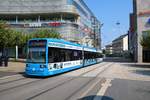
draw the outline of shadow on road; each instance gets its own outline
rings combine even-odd
[[[147,75],[150,76],[150,70],[137,70],[133,72],[135,72],[137,74]]]
[[[84,97],[77,100],[94,100],[95,96],[97,99],[98,100],[115,100],[113,98],[105,96],[101,97],[103,96],[98,96],[93,95],[85,97]]]
[[[7,75],[11,76],[9,75],[15,75],[17,73],[13,72],[8,72],[0,71],[0,77],[9,76]]]
[[[129,64],[123,64],[124,66],[131,67],[139,68],[141,69],[137,69],[133,71],[131,71],[137,74],[146,75],[150,76],[150,65],[146,64],[140,64],[133,63]]]
[[[143,68],[150,68],[150,65],[142,64],[131,63],[129,64],[122,64],[129,67],[130,67]]]
[[[21,72],[17,73],[19,74],[26,78],[30,78],[43,79],[48,77],[46,77],[34,76],[30,76],[26,74],[24,73],[26,72]]]
[[[105,62],[117,62],[122,63],[127,62],[131,62],[131,60],[126,58],[120,57],[107,57],[102,60]]]

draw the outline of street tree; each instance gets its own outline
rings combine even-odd
[[[17,50],[18,46],[20,48],[24,48],[26,45],[28,40],[34,38],[61,38],[61,36],[56,30],[52,29],[44,29],[36,30],[35,32],[29,33],[25,33],[11,29],[8,24],[4,21],[0,21],[0,52],[3,52],[3,54],[5,50],[6,52],[6,48],[8,48],[12,47],[12,48],[16,47],[16,51],[19,51]]]
[[[11,29],[6,23],[7,22],[1,21],[0,22],[0,48],[11,47],[13,47],[17,45],[21,47],[24,47],[29,39],[36,38],[61,38],[61,36],[56,30],[52,29],[41,29],[34,31],[36,32],[30,33],[25,33],[14,30]]]
[[[32,37],[35,38],[59,38],[57,39],[61,38],[60,32],[59,34],[56,30],[52,29],[40,29],[38,30],[34,32],[33,31]]]
[[[0,22],[0,47],[2,48],[6,48],[4,47],[10,46],[11,43],[10,42],[13,36],[11,34],[12,30],[10,30],[6,23],[7,22],[1,21]]]
[[[25,36],[22,32],[19,32],[11,29],[6,23],[7,22],[1,21],[0,22],[0,46],[1,48],[14,47],[16,45],[20,45],[24,43],[25,41],[24,42],[25,38],[24,40]]]
[[[140,43],[143,47],[143,48],[150,49],[150,30],[145,32],[144,33],[142,36]]]

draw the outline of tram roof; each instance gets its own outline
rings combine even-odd
[[[85,46],[83,46],[84,50],[84,51],[97,52],[96,48]]]
[[[52,42],[57,43],[62,43],[68,45],[74,46],[82,48],[84,48],[85,52],[86,51],[96,52],[97,51],[96,48],[85,46],[83,46],[79,44],[67,41],[62,39],[48,38],[34,38],[30,40],[47,40],[49,44],[50,43]]]

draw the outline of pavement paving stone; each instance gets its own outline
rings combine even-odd
[[[95,73],[98,71],[102,72],[101,67],[105,68],[105,67],[102,63],[98,64],[99,68],[96,67],[97,65],[89,67],[84,68],[70,72],[60,75],[52,77],[42,79],[36,78],[24,78],[21,80],[17,80],[18,79],[20,79],[20,76],[13,76],[14,78],[16,77],[15,81],[11,82],[12,83],[3,84],[3,88],[1,84],[1,89],[5,89],[5,91],[1,92],[0,94],[1,100],[24,100],[28,98],[32,98],[38,100],[50,100],[50,98],[55,98],[52,100],[78,100],[74,98],[80,98],[81,96],[81,100],[91,100],[91,98],[103,98],[97,100],[149,100],[150,96],[149,94],[150,92],[150,83],[149,85],[150,80],[149,73],[150,69],[148,66],[142,65],[136,65],[133,63],[120,63],[114,62],[114,63],[98,76],[95,80],[96,81],[91,81],[91,79],[95,77]],[[0,73],[3,74],[11,73],[11,74],[15,73],[19,73],[24,71],[25,65],[24,63],[16,62],[9,62],[9,67],[4,67],[0,68]],[[86,77],[83,76],[85,75],[79,76],[79,75],[89,70],[94,68],[94,66],[95,66],[97,69],[91,72],[90,71]],[[105,82],[101,82],[97,80],[103,78],[107,81]],[[5,81],[1,82],[1,83],[9,81],[13,81],[6,79],[2,79]],[[26,82],[30,84],[22,85],[20,85]],[[105,94],[103,96],[102,94],[101,90],[103,90]],[[74,80],[70,81],[71,78],[75,78]],[[20,87],[11,88],[11,87],[15,87],[13,86],[18,86]],[[6,90],[8,87],[12,89]],[[107,62],[103,64],[106,64],[110,62]],[[112,80],[109,83],[108,80]],[[106,86],[109,85],[109,87]],[[91,76],[93,77],[88,77]],[[11,79],[13,78],[8,78]],[[65,99],[68,98],[70,99]]]
[[[149,82],[145,81],[128,80],[123,79],[116,79],[111,82],[112,85],[109,89],[108,87],[106,94],[105,92],[105,96],[107,96],[113,98],[112,100],[149,100],[150,98],[150,86]],[[103,98],[102,100],[108,100],[104,98]]]
[[[25,63],[21,62],[9,62],[7,67],[3,66],[0,67],[0,77],[8,76],[13,75],[19,73],[23,73],[25,68]]]
[[[128,63],[123,64],[125,63],[116,63],[110,68],[109,69],[111,70],[108,70],[100,76],[105,77],[115,79],[115,78],[120,79],[137,80],[146,81],[150,81],[150,68],[146,68],[141,66],[142,67],[138,67],[135,65],[131,66],[127,65],[131,63],[126,64]]]

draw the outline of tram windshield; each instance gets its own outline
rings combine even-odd
[[[27,62],[32,63],[45,63],[46,61],[46,48],[42,47],[31,47],[30,49],[29,47],[28,55]]]

